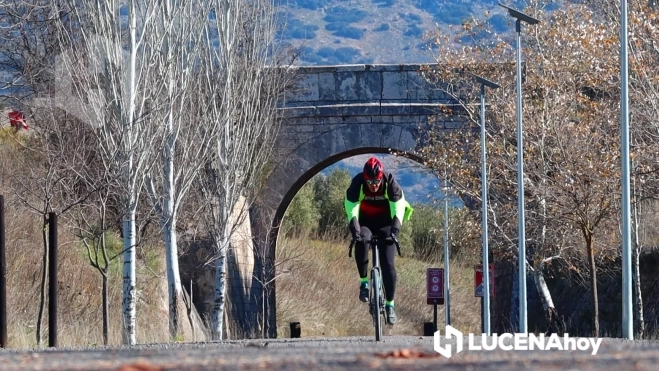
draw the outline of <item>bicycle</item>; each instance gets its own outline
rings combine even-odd
[[[381,239],[385,241],[393,241],[397,248],[398,255],[401,256],[399,243],[395,236],[382,239],[375,235],[373,235],[370,240],[361,240],[369,245],[372,252],[372,262],[369,297],[369,311],[373,318],[375,331],[375,341],[382,341],[382,318],[386,323],[385,302],[385,291],[383,285],[379,261],[378,246]],[[348,257],[352,257],[352,249],[358,240],[353,238],[350,244]]]

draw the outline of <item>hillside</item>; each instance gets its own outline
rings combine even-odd
[[[464,20],[473,16],[488,20],[495,32],[510,32],[512,24],[511,19],[507,16],[496,0],[315,0],[291,0],[280,7],[280,18],[283,28],[281,37],[284,44],[297,48],[300,52],[299,65],[312,65],[378,63],[386,64],[405,63],[428,63],[434,60],[427,41],[428,34],[438,29],[448,33],[452,27],[460,26]],[[501,1],[519,9],[523,9],[523,1]],[[554,1],[550,6],[557,7]]]

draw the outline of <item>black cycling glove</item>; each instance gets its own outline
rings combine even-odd
[[[353,217],[350,222],[348,226],[354,240],[360,241],[363,239],[360,233],[361,229],[358,221],[356,217]]]

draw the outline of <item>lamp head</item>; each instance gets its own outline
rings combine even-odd
[[[508,10],[510,16],[511,16],[518,19],[519,20],[529,24],[532,25],[536,24],[540,22],[539,20],[532,17],[515,9],[509,7],[500,3],[498,5]]]

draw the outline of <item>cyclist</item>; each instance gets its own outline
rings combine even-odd
[[[371,157],[364,165],[363,172],[354,176],[347,190],[344,204],[351,234],[356,241],[355,248],[355,259],[360,279],[359,300],[367,303],[369,295],[369,287],[367,275],[369,250],[363,241],[369,241],[374,233],[380,238],[396,237],[404,220],[408,220],[412,209],[406,200],[402,189],[391,173],[384,171],[383,163],[375,157]],[[379,258],[386,298],[385,310],[388,324],[393,324],[398,320],[394,307],[394,300],[397,276],[394,261],[396,250],[393,240],[379,246]]]

